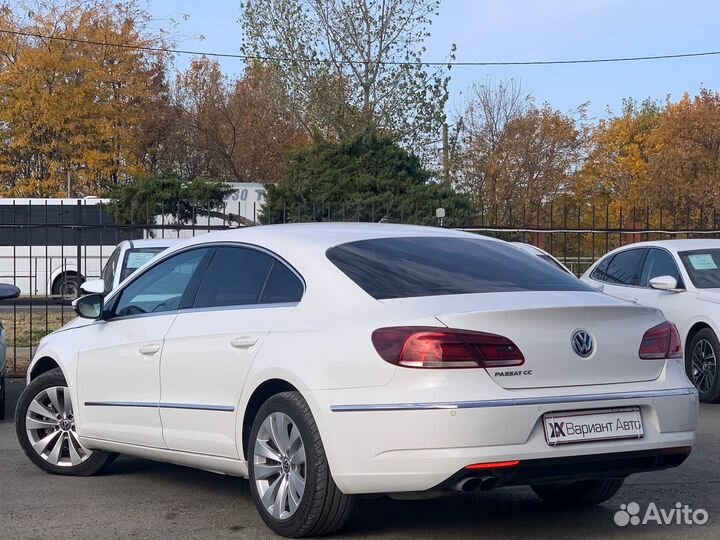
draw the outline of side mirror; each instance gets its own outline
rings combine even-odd
[[[4,300],[9,299],[16,298],[21,292],[19,288],[13,285],[9,284],[0,283],[0,300]]]
[[[677,281],[674,277],[667,275],[653,277],[649,282],[650,287],[657,290],[673,291],[677,291]]]
[[[101,294],[93,294],[81,297],[73,301],[72,305],[76,314],[81,317],[91,319],[99,319],[103,310],[104,296]]]
[[[100,279],[85,281],[81,286],[81,291],[82,291],[88,294],[106,294],[105,285],[104,281]]]

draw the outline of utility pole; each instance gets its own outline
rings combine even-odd
[[[71,198],[71,177],[69,167],[66,174],[67,182],[67,198]]]
[[[443,178],[446,183],[449,183],[450,174],[449,171],[449,143],[448,124],[443,122],[443,150],[442,148],[443,156]]]

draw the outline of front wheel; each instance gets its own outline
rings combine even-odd
[[[688,348],[688,358],[686,358],[686,366],[687,374],[698,391],[700,400],[704,402],[713,403],[720,401],[720,378],[717,374],[718,368],[718,355],[720,355],[720,343],[714,332],[707,327],[694,334]]]
[[[603,503],[615,495],[623,485],[624,478],[605,478],[580,481],[563,484],[544,484],[531,486],[534,492],[547,503],[564,508],[578,508],[594,506]]]
[[[285,392],[271,397],[261,407],[254,420],[247,450],[250,485],[253,500],[263,520],[270,529],[277,534],[288,537],[318,536],[335,532],[343,526],[351,514],[354,498],[341,492],[332,478],[320,435],[308,405],[298,392]]]
[[[16,433],[21,447],[32,462],[40,468],[48,472],[64,475],[89,476],[98,472],[115,459],[116,455],[88,449],[81,444],[76,433],[74,411],[69,389],[62,373],[58,368],[41,375],[31,382],[22,393],[16,411]]]

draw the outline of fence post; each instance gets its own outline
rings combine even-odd
[[[80,297],[80,288],[82,284],[81,267],[82,240],[81,237],[83,231],[82,226],[82,200],[77,200],[77,221],[78,225],[76,239],[77,237],[76,267],[77,265],[76,278],[77,292],[75,297]]]

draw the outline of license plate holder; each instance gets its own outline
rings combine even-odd
[[[622,439],[641,439],[644,435],[641,412],[639,407],[625,407],[621,408],[598,409],[579,411],[563,411],[547,413],[542,418],[544,431],[547,444],[551,446]]]

